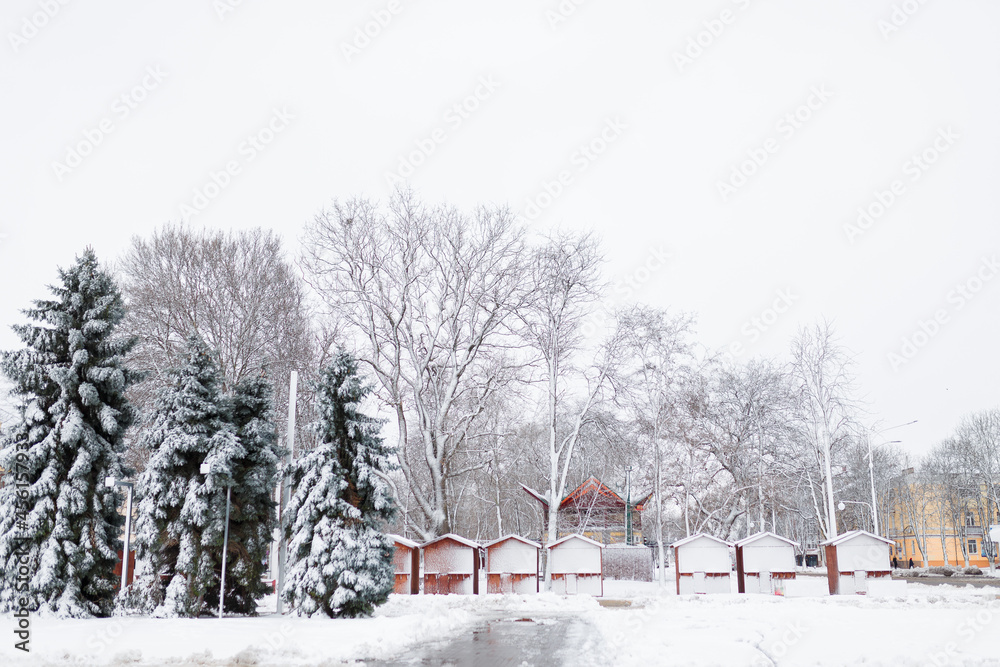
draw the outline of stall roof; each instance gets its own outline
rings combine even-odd
[[[484,544],[485,549],[510,539],[514,539],[536,548],[541,548],[541,544],[514,534],[508,534],[508,535]]]
[[[697,539],[704,538],[717,542],[728,547],[732,547],[734,545],[721,539],[706,533],[700,533],[695,535],[685,538],[673,543],[673,544],[669,546],[676,547],[682,546]]]
[[[401,536],[394,534],[388,534],[387,536],[397,542],[411,549],[419,548],[419,543]]]
[[[755,534],[742,540],[735,542],[736,546],[743,547],[748,545],[765,537],[773,537],[792,546],[800,546],[797,542],[769,531],[764,531]]]
[[[454,534],[450,533],[438,537],[423,544],[421,548],[426,548],[431,545],[442,541],[448,539],[455,541],[465,546],[476,549],[481,548],[481,545],[475,542]]]
[[[876,539],[890,545],[894,544],[893,540],[888,539],[863,530],[853,530],[819,544],[822,546],[831,545],[837,545],[863,535]]]
[[[571,539],[578,539],[601,548],[603,549],[605,545],[592,539],[591,539],[579,534],[571,534],[553,542],[546,547],[550,549],[555,547],[558,545]]]

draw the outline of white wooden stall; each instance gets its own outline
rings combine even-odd
[[[559,594],[603,596],[603,564],[602,560],[603,544],[579,534],[573,534],[562,538],[547,546],[548,552],[548,565],[552,574],[552,592]]]
[[[419,544],[401,536],[389,533],[388,537],[394,541],[394,572],[395,576],[394,593],[399,594],[419,594]]]
[[[496,594],[516,594],[537,593],[539,589],[538,573],[540,544],[516,535],[508,535],[485,545],[486,555],[487,593]]]
[[[731,593],[731,586],[732,559],[730,554],[731,544],[713,536],[702,533],[681,540],[673,544],[674,557],[678,595],[687,594]]]
[[[872,580],[880,580],[891,581],[890,547],[894,545],[892,541],[865,531],[851,531],[822,543],[825,548],[830,595],[867,594]]]
[[[446,534],[424,544],[421,548],[424,555],[424,594],[479,594],[480,547],[477,543],[454,534]]]
[[[736,542],[736,557],[738,592],[752,594],[772,594],[783,595],[786,581],[795,580],[795,542],[772,532],[761,532]]]

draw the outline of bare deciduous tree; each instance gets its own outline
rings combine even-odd
[[[196,231],[169,223],[146,240],[135,236],[117,266],[129,310],[122,331],[139,339],[130,362],[151,375],[135,389],[134,400],[141,408],[150,404],[167,368],[173,366],[187,336],[195,331],[216,351],[227,388],[265,369],[275,384],[278,406],[287,401],[287,376],[293,368],[308,376],[320,366],[318,356],[327,345],[314,336],[304,285],[284,256],[280,240],[274,233],[257,228],[238,231]],[[143,454],[136,451],[130,462],[143,467]],[[308,413],[309,400],[303,396],[299,410]],[[308,394],[308,382],[302,382],[303,393]]]
[[[423,522],[417,527],[426,539],[450,531],[449,481],[468,472],[456,456],[469,442],[491,397],[515,377],[518,366],[511,353],[513,315],[528,301],[532,290],[525,278],[527,265],[522,232],[508,209],[481,207],[468,216],[451,207],[426,208],[411,192],[396,192],[385,211],[367,199],[354,199],[322,211],[306,229],[303,262],[309,281],[356,340],[358,358],[370,367],[376,379],[378,394],[394,414],[398,437],[398,458]]]
[[[529,277],[536,298],[517,313],[524,325],[523,335],[540,359],[545,400],[548,455],[547,524],[543,539],[550,541],[558,537],[558,509],[567,487],[567,480],[581,431],[601,395],[611,384],[624,340],[623,331],[619,322],[598,346],[591,363],[579,368],[574,363],[585,349],[581,328],[585,317],[600,295],[601,286],[599,270],[602,261],[597,241],[592,235],[555,231],[535,252]],[[575,404],[569,398],[570,386],[577,387],[582,395]],[[546,563],[545,572],[546,587],[551,585],[551,570]]]
[[[837,536],[836,506],[833,489],[833,459],[835,450],[849,440],[853,431],[857,405],[852,395],[854,390],[854,377],[852,371],[852,361],[847,351],[836,339],[833,326],[825,322],[799,331],[792,344],[792,357],[791,374],[798,386],[808,442],[815,459],[818,480],[825,488],[823,493],[825,517],[817,511],[821,531],[827,539]]]
[[[652,481],[660,587],[665,585],[665,559],[663,526],[665,470],[666,458],[676,458],[684,436],[687,408],[685,401],[692,374],[697,372],[692,346],[688,339],[691,333],[692,319],[688,316],[673,316],[662,310],[645,307],[637,307],[622,316],[623,346],[626,368],[621,379],[624,386],[622,396],[639,435],[652,462]]]

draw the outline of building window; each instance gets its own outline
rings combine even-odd
[[[978,553],[977,546],[977,541],[974,539],[968,539],[968,551],[969,555]]]
[[[968,527],[976,527],[975,519],[975,515],[970,512],[966,512],[966,518],[965,525]]]

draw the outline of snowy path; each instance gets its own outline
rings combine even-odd
[[[416,647],[392,660],[367,662],[368,667],[414,667],[447,665],[457,667],[551,666],[592,664],[594,628],[577,616],[564,614],[497,618],[492,618],[447,642],[434,642],[428,645]]]

